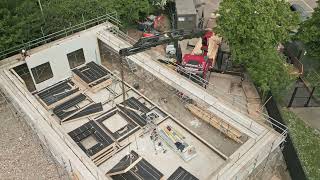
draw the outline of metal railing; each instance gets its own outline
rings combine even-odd
[[[25,43],[20,44],[11,48],[4,50],[0,52],[0,60],[19,53],[24,49],[25,50],[29,50],[31,49],[50,42],[61,38],[66,37],[77,32],[84,30],[103,23],[107,21],[113,23],[117,26],[122,26],[120,21],[118,20],[117,16],[118,16],[116,12],[112,12],[101,16],[85,21],[82,22],[73,26],[67,27],[59,31],[46,35],[43,34],[42,37],[35,39]]]

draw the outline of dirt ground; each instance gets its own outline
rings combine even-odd
[[[26,123],[23,117],[19,117],[19,113],[16,112],[11,105],[6,103],[0,93],[0,121],[1,125],[0,132],[0,175],[0,179],[40,179],[50,179],[54,180],[63,179],[69,179],[68,174],[62,166],[55,161],[48,149],[42,145],[36,134],[34,132]]]

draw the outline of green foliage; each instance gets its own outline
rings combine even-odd
[[[37,0],[0,0],[0,51],[1,51],[42,36],[42,30],[44,34],[49,34],[80,23],[105,14],[109,12],[117,11],[117,13],[124,25],[132,24],[139,19],[144,17],[149,14],[152,9],[148,0],[70,0],[41,0],[43,15],[42,14]]]
[[[41,32],[40,28],[41,24],[38,14],[39,12],[37,6],[35,2],[31,0],[19,1],[11,1],[7,0],[2,2],[0,10],[0,49],[3,50],[27,41],[32,38],[36,38],[36,33]],[[39,29],[37,31],[33,30],[37,28]],[[28,13],[32,11],[34,13]],[[19,4],[19,6],[15,5]]]
[[[220,35],[229,43],[232,57],[236,62],[245,66],[253,80],[257,83],[264,92],[274,88],[279,89],[287,86],[292,78],[288,74],[288,70],[282,57],[277,53],[276,48],[279,43],[289,41],[289,30],[297,26],[298,22],[298,15],[290,11],[289,4],[283,0],[225,0],[220,3],[219,12],[220,16],[217,21],[217,26],[214,30]]]
[[[155,6],[161,9],[164,9],[169,0],[149,0],[153,6]]]
[[[288,127],[290,135],[293,141],[293,143],[297,151],[300,160],[308,178],[308,179],[313,180],[318,180],[320,176],[320,136],[319,131],[307,126],[307,125],[292,112],[286,109],[282,109],[282,115]]]
[[[287,65],[283,60],[284,58],[280,56],[278,52],[273,49],[264,49],[257,53],[254,58],[259,60],[259,62],[247,63],[247,70],[250,75],[255,83],[265,92],[271,90],[275,96],[280,96],[281,92],[287,89],[294,80],[294,77],[290,76],[290,71],[291,65]],[[276,97],[279,98],[281,97]]]
[[[320,1],[318,1],[318,6],[313,13],[311,18],[302,23],[297,34],[297,36],[296,38],[303,41],[307,47],[308,51],[308,52],[311,56],[318,57],[318,60],[320,60]]]
[[[121,20],[125,23],[127,23],[123,25],[134,24],[135,24],[137,20],[141,19],[145,17],[152,11],[152,7],[150,5],[148,0],[138,0],[140,1],[134,0],[116,0],[116,3],[112,3],[115,5],[111,7],[115,10],[116,10],[119,15]],[[108,0],[104,2],[106,2],[109,1],[110,3],[115,1],[113,0]]]

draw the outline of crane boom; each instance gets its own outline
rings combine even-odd
[[[124,57],[139,53],[151,48],[151,47],[155,47],[159,45],[166,44],[187,39],[198,38],[203,36],[206,32],[206,30],[176,30],[174,31],[168,32],[160,34],[150,37],[145,37],[140,39],[131,47],[125,48],[120,50],[119,52],[120,56]]]
[[[145,37],[138,40],[132,47],[124,48],[119,50],[119,54],[121,59],[121,71],[122,91],[123,101],[125,101],[126,97],[125,89],[123,64],[126,57],[135,54],[139,53],[151,48],[151,47],[155,47],[159,45],[166,44],[173,42],[177,42],[182,40],[196,38],[202,37],[202,36],[208,31],[200,29],[202,30],[196,29],[198,30],[176,30],[160,34],[150,37]]]

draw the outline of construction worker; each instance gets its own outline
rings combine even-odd
[[[28,55],[26,50],[24,49],[22,49],[21,54],[22,57],[21,60],[24,61]]]

